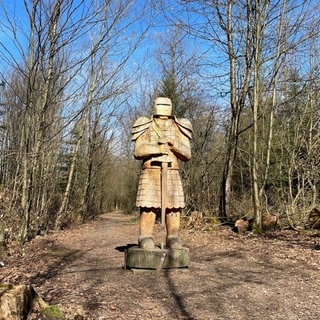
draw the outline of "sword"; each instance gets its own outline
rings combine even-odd
[[[165,222],[166,218],[167,196],[167,177],[168,163],[171,163],[172,161],[167,154],[157,157],[157,161],[161,162],[161,217],[161,249],[164,249],[166,240],[166,226]],[[153,123],[156,125],[153,127],[156,133],[160,139],[158,142],[159,145],[164,144],[169,144],[166,138],[163,134],[161,129],[158,127],[157,123]]]
[[[165,237],[166,231],[165,220],[165,216],[167,201],[166,202],[167,192],[167,178],[168,162],[162,162],[161,165],[161,228],[162,232],[161,241],[161,249],[164,249],[165,245]]]
[[[167,180],[168,164],[172,162],[172,161],[167,155],[163,155],[156,160],[161,162],[161,214],[161,249],[165,249],[166,235],[166,226],[165,222],[166,218],[167,196]]]

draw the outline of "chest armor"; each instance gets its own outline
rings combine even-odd
[[[148,138],[149,142],[157,143],[161,139],[167,139],[173,142],[173,144],[178,143],[179,138],[179,134],[178,129],[174,121],[170,119],[171,120],[159,121],[154,120],[148,131]],[[168,163],[168,169],[179,169],[178,160],[174,153],[170,151],[168,156],[154,156],[144,162],[143,168],[161,168],[161,163],[165,158]]]

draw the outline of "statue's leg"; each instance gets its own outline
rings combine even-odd
[[[181,241],[179,237],[180,219],[181,211],[180,209],[171,209],[167,212],[166,217],[167,238],[167,247],[173,249],[181,249],[182,246]]]
[[[139,247],[143,249],[153,249],[154,247],[154,243],[152,235],[153,235],[153,231],[155,222],[156,214],[155,209],[145,208],[141,208],[140,212],[139,233],[139,237],[138,241],[139,243]]]

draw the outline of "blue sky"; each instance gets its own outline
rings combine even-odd
[[[144,79],[142,85],[153,87],[152,82],[161,76],[159,65],[155,58],[156,53],[163,44],[163,40],[170,37],[175,24],[187,22],[199,33],[209,38],[205,40],[190,34],[184,38],[185,46],[185,55],[190,56],[194,53],[200,58],[198,61],[201,74],[199,81],[206,82],[208,94],[214,99],[218,99],[220,103],[228,103],[228,83],[227,79],[228,67],[227,57],[220,46],[206,31],[213,33],[214,29],[209,29],[209,22],[214,26],[214,14],[208,19],[195,11],[199,10],[199,6],[192,1],[183,1],[171,0],[157,1],[151,1],[155,7],[132,25],[128,25],[122,34],[118,33],[120,42],[114,41],[114,54],[109,59],[121,59],[122,55],[128,47],[126,41],[133,39],[146,27],[151,24],[145,39],[141,42],[127,65],[126,74],[136,76],[141,72]],[[6,10],[0,9],[0,72],[5,73],[14,58],[20,60],[21,49],[27,51],[28,23],[22,0],[5,0],[0,2],[1,6]],[[128,20],[124,19],[119,25],[119,30],[129,21],[130,17],[135,16],[143,10],[143,6],[148,1],[134,1],[128,13]],[[14,41],[14,35],[5,27],[6,13],[16,29],[16,35],[17,42]],[[81,51],[85,42],[84,38],[90,34],[86,34],[74,44],[74,49]],[[309,8],[314,6],[314,15],[319,15],[317,0],[312,0]],[[292,10],[289,17],[294,20],[299,16],[299,11]],[[80,6],[74,14],[75,18],[80,15],[85,6]],[[293,0],[288,2],[292,6],[301,2],[297,0]],[[86,0],[87,9],[93,1]],[[75,6],[80,0],[74,2]],[[303,59],[304,53],[300,53]],[[271,0],[272,4],[276,2]]]

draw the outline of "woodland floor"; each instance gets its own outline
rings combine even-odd
[[[32,284],[46,302],[57,305],[65,312],[67,319],[101,320],[106,319],[134,319],[147,320],[151,319],[244,320],[258,319],[313,320],[320,320],[320,233],[300,234],[294,231],[276,231],[260,237],[249,235],[241,236],[232,232],[230,228],[224,227],[209,230],[201,226],[194,230],[182,229],[181,238],[191,253],[191,266],[187,269],[174,269],[149,272],[135,272],[123,269],[124,259],[123,248],[137,242],[138,223],[130,216],[117,212],[102,215],[98,220],[75,228],[39,237],[28,243],[23,256],[14,254],[4,260],[5,266],[0,269],[0,282],[9,282],[13,284]],[[159,241],[160,229],[158,225],[156,235]]]

